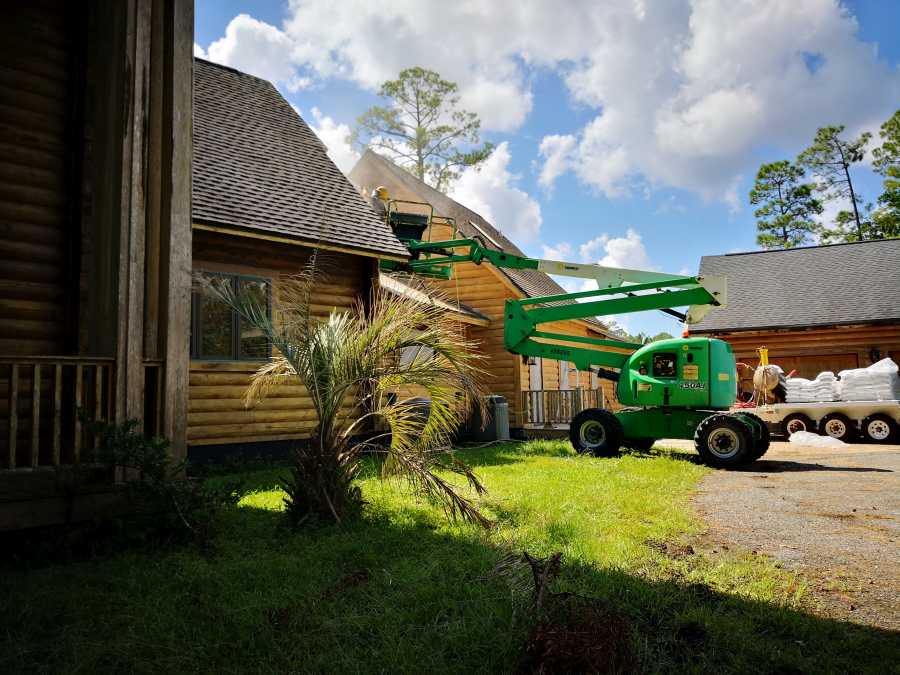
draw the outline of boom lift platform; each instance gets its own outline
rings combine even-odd
[[[741,411],[728,412],[736,397],[737,378],[735,358],[728,342],[710,338],[674,338],[643,345],[622,341],[568,335],[542,330],[541,325],[557,321],[661,310],[693,325],[714,308],[727,304],[727,286],[725,277],[697,277],[531,258],[494,250],[478,238],[452,238],[441,242],[423,239],[426,229],[430,232],[431,216],[396,211],[396,202],[386,201],[386,219],[411,253],[409,262],[381,261],[383,271],[399,271],[446,280],[451,278],[454,265],[463,263],[488,264],[507,269],[533,269],[552,275],[596,280],[598,289],[505,301],[504,340],[507,351],[527,357],[537,357],[573,362],[578,369],[595,371],[600,376],[617,382],[615,395],[624,408],[615,412],[597,408],[580,411],[570,423],[570,440],[577,451],[610,457],[623,446],[646,450],[660,438],[692,439],[704,463],[729,469],[759,458],[767,451],[770,438],[766,424],[754,414]],[[688,305],[686,315],[674,310]]]

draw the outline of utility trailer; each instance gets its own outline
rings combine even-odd
[[[894,400],[878,401],[847,401],[767,404],[752,408],[733,408],[733,412],[751,412],[767,424],[771,433],[788,436],[799,431],[805,431],[827,435],[845,442],[852,442],[858,439],[879,443],[900,443],[900,401]]]

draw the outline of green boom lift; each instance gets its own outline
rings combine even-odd
[[[411,252],[409,262],[381,261],[384,271],[403,271],[432,278],[451,279],[453,265],[461,263],[488,264],[507,269],[532,269],[555,275],[597,280],[597,290],[505,301],[504,346],[514,354],[573,362],[579,370],[590,370],[616,382],[617,401],[626,408],[613,412],[603,409],[586,409],[576,414],[570,425],[570,440],[577,451],[608,457],[624,446],[644,451],[660,438],[692,439],[704,463],[728,469],[762,457],[769,446],[769,433],[764,421],[749,413],[728,411],[735,401],[737,382],[735,357],[729,344],[719,339],[687,337],[662,340],[646,345],[560,334],[540,329],[545,323],[660,309],[690,324],[700,321],[712,308],[726,304],[726,280],[722,277],[696,277],[547,260],[514,255],[490,248],[479,238],[457,238],[444,241],[423,240],[432,216],[398,212],[392,203],[384,209],[389,223]],[[689,306],[685,315],[673,308]]]

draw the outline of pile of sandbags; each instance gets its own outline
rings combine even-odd
[[[840,400],[842,386],[832,371],[824,371],[813,380],[801,378],[790,378],[786,380],[786,402],[791,403],[818,402],[828,402]]]
[[[891,358],[886,358],[866,368],[844,370],[839,373],[841,384],[841,399],[847,401],[875,401],[900,399],[900,376],[898,376],[898,366]]]

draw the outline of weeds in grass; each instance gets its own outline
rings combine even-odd
[[[497,523],[490,531],[446,519],[440,507],[416,498],[368,469],[359,476],[366,504],[361,519],[337,528],[325,525],[292,530],[284,527],[282,492],[275,486],[283,468],[259,471],[243,476],[250,490],[237,507],[223,512],[213,561],[191,548],[133,551],[77,565],[13,571],[0,575],[0,672],[512,672],[528,640],[543,645],[561,640],[557,628],[581,625],[587,635],[608,628],[603,644],[623,651],[636,672],[886,673],[895,667],[900,635],[812,615],[803,583],[765,558],[748,552],[685,550],[702,527],[690,510],[690,495],[708,469],[674,457],[625,455],[611,460],[576,456],[562,442],[537,450],[528,443],[469,449],[460,454],[491,490],[482,507]],[[549,591],[597,600],[589,609],[578,601],[564,607],[543,633],[534,635],[533,574],[523,567],[525,585],[518,592],[492,570],[514,550],[542,559],[561,552],[559,571]]]

